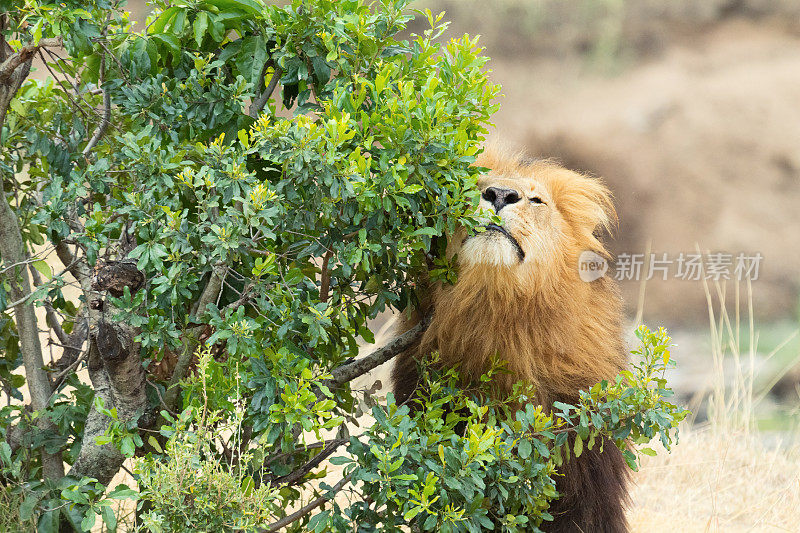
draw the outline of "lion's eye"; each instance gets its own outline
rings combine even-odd
[[[539,197],[533,197],[531,198],[530,199],[531,203],[538,204],[545,204],[545,202]]]

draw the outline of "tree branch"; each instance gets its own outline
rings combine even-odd
[[[0,66],[0,83],[7,81],[14,73],[18,67],[30,61],[41,48],[52,47],[58,47],[62,46],[62,37],[56,37],[54,38],[46,38],[40,39],[39,43],[35,45],[32,44],[23,46],[22,48],[8,57]]]
[[[329,262],[332,255],[331,251],[327,250],[324,255],[321,269],[320,284],[320,291],[319,298],[321,302],[327,302],[329,296],[330,282],[331,278],[329,268]]]
[[[5,121],[5,117],[10,103],[27,77],[30,71],[32,60],[37,51],[48,46],[61,46],[62,42],[61,37],[47,39],[41,39],[37,45],[26,45],[15,53],[10,53],[0,65],[0,135]],[[2,38],[2,47],[8,46]],[[0,139],[0,146],[2,146],[2,139]]]
[[[326,443],[327,445],[324,449],[301,467],[284,476],[279,477],[273,480],[271,484],[281,484],[292,485],[302,480],[309,472],[315,468],[336,451],[340,446],[348,441],[348,439],[340,438]]]
[[[81,258],[77,258],[69,249],[68,245],[63,241],[56,244],[56,253],[59,259],[62,263],[67,271],[71,274],[81,286],[87,298],[90,287],[92,272],[85,260]]]
[[[263,532],[271,533],[279,530],[285,527],[308,514],[312,511],[326,502],[332,499],[334,495],[340,491],[351,479],[351,474],[348,474],[328,491],[328,493],[311,502],[297,511],[274,523],[261,530]]]
[[[383,347],[364,357],[350,363],[339,366],[332,371],[332,379],[326,381],[326,385],[333,389],[344,383],[348,382],[372,370],[378,366],[388,361],[400,353],[408,349],[421,338],[430,323],[432,314],[427,314],[416,326],[399,336]]]
[[[248,111],[248,115],[253,118],[256,118],[266,104],[277,85],[283,73],[280,67],[275,66],[275,70],[268,86],[262,91],[260,95],[253,99]],[[263,84],[263,79],[266,73],[267,68],[271,65],[271,61],[265,64],[264,70],[262,73],[260,84]]]
[[[184,342],[184,349],[179,356],[172,374],[168,388],[165,395],[165,402],[169,409],[176,410],[178,397],[180,392],[179,382],[185,377],[195,350],[198,345],[197,336],[202,332],[203,326],[190,328],[189,334]],[[215,264],[208,282],[200,298],[192,309],[192,316],[204,312],[207,306],[215,301],[221,291],[223,280],[227,272],[227,267],[223,262]]]

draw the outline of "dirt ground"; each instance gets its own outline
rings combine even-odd
[[[649,248],[674,260],[679,253],[696,251],[761,253],[764,257],[754,289],[755,310],[765,320],[795,315],[800,279],[800,130],[800,37],[776,23],[733,18],[664,45],[662,53],[627,65],[616,75],[592,70],[581,57],[494,57],[491,63],[494,79],[502,84],[504,96],[495,134],[538,156],[559,158],[568,166],[602,176],[614,189],[621,222],[613,246],[614,252],[643,253]],[[654,278],[646,286],[645,319],[670,325],[689,325],[706,317],[706,302],[700,282]],[[638,283],[629,283],[623,287],[630,308],[637,306]]]

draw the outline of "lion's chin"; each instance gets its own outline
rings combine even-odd
[[[488,231],[468,238],[463,242],[461,249],[458,253],[459,261],[464,266],[484,265],[498,267],[510,267],[520,264],[522,260],[520,256],[518,247],[505,236],[497,233]]]

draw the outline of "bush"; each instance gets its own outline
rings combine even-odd
[[[413,521],[419,529],[474,530],[491,525],[507,531],[524,530],[546,518],[554,465],[602,433],[624,446],[660,435],[666,445],[683,412],[662,400],[667,394],[652,357],[666,352],[666,336],[643,331],[645,365],[612,384],[598,384],[575,406],[558,406],[552,415],[525,405],[526,394],[500,402],[453,388],[453,374],[430,377],[428,406],[414,415],[392,403],[373,407],[376,424],[361,435],[350,434],[360,401],[348,382],[368,369],[357,357],[359,339],[373,340],[367,321],[388,309],[401,310],[417,302],[413,282],[426,272],[452,282],[457,270],[441,253],[441,243],[459,226],[474,227],[479,168],[473,166],[500,89],[489,82],[476,40],[467,36],[441,45],[442,17],[425,14],[431,29],[402,39],[409,1],[295,0],[280,8],[253,0],[215,0],[181,3],[158,1],[143,33],[133,31],[118,2],[15,1],[1,8],[0,108],[3,112],[0,211],[0,347],[0,381],[14,402],[1,412],[3,480],[20,505],[21,520],[36,519],[39,530],[92,529],[98,517],[115,530],[114,498],[136,498],[140,524],[151,530],[280,528],[344,529],[348,521],[387,531]],[[346,443],[346,476],[333,486],[309,483],[325,474],[328,458]],[[33,307],[45,308],[50,343],[63,348],[60,358],[45,364]],[[121,486],[106,492],[115,474],[129,458],[135,458],[139,492]],[[27,79],[34,56],[42,56],[52,77],[45,82]],[[360,491],[361,501],[346,508],[328,500],[343,489]],[[419,327],[379,354],[386,360],[413,341]],[[564,450],[568,433],[576,433],[575,450]],[[22,384],[30,389],[30,406],[23,405]],[[480,489],[486,478],[495,480],[492,491]]]
[[[165,414],[170,424],[161,429],[167,440],[164,449],[154,440],[153,445],[159,453],[137,460],[135,471],[140,490],[139,499],[142,503],[141,523],[145,530],[154,532],[173,531],[249,531],[268,526],[279,499],[278,491],[265,482],[257,484],[248,471],[258,447],[253,450],[242,446],[242,411],[223,413],[188,407],[176,420]],[[208,402],[207,378],[210,362],[210,351],[200,354],[199,371],[203,404]],[[215,445],[218,433],[230,436],[229,442],[235,452],[227,462],[220,454]],[[236,394],[236,401],[242,399]]]

